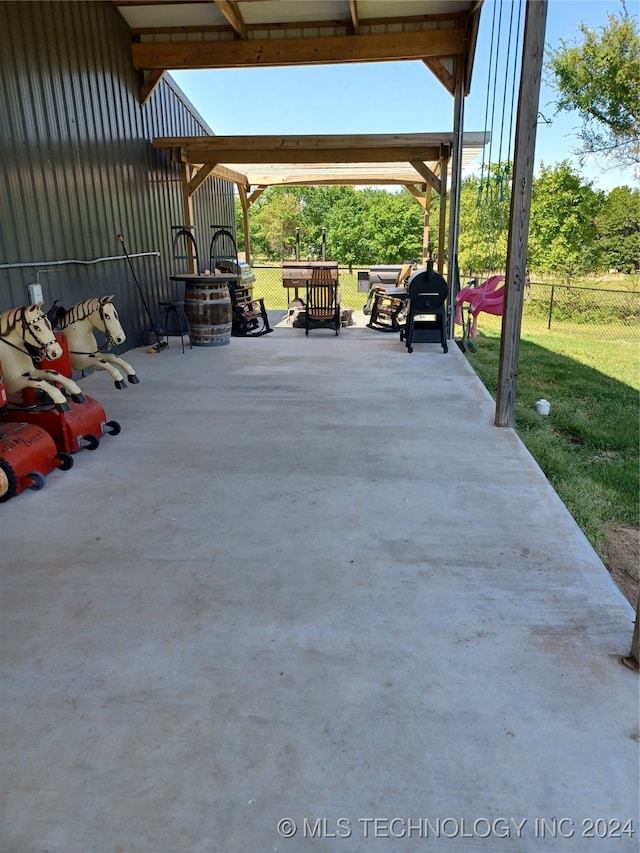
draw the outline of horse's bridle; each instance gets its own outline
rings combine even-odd
[[[48,324],[49,322],[46,315],[42,314],[36,319],[29,321],[26,318],[27,307],[23,307],[20,311],[20,318],[23,331],[23,339],[25,350],[5,338],[0,338],[3,343],[29,356],[33,361],[38,363],[42,361],[46,356],[48,348],[57,341],[47,343],[41,340],[35,332],[32,327],[43,320]],[[27,330],[37,345],[37,347],[27,341],[25,334]]]
[[[112,336],[107,329],[107,324],[105,319],[104,314],[105,303],[100,305],[99,310],[99,315],[102,321],[104,326],[104,330],[106,337],[104,343],[99,347],[98,352],[106,351],[114,346],[116,342]]]
[[[115,345],[115,341],[107,329],[107,324],[104,315],[104,307],[106,303],[99,305],[98,312],[104,327],[104,332],[106,336],[105,340],[95,351],[82,351],[70,350],[70,354],[92,356],[110,349]]]

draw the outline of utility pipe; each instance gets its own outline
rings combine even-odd
[[[79,260],[73,259],[58,261],[30,262],[24,263],[0,264],[0,269],[14,269],[32,267],[39,267],[58,266],[72,264],[90,265],[106,261],[123,260],[124,258],[122,255],[97,258],[93,260]],[[133,254],[128,257],[159,257],[161,252],[155,251]]]

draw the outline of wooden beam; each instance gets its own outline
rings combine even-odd
[[[217,162],[213,170],[213,175],[216,177],[246,188],[250,186],[248,178],[245,174],[231,169]]]
[[[534,158],[547,11],[547,0],[527,0],[515,140],[511,203],[507,250],[504,299],[495,422],[497,426],[513,427],[515,420],[521,325],[526,266]]]
[[[631,647],[629,656],[632,660],[631,663],[633,667],[634,663],[637,671],[637,669],[640,662],[640,595],[639,593],[636,610],[636,615]]]
[[[439,222],[438,245],[437,270],[440,275],[444,275],[444,263],[446,230],[447,206],[447,195],[446,190],[447,186],[448,166],[448,157],[443,157],[440,162],[440,166],[439,170],[440,174],[441,186],[445,188],[440,194]]]
[[[438,58],[423,58],[424,63],[436,77],[445,87],[450,94],[455,95],[455,78],[446,68]]]
[[[190,198],[194,194],[209,176],[217,164],[215,163],[205,163],[197,170],[190,180],[187,186],[187,191]]]
[[[210,135],[163,137],[154,137],[153,142],[154,146],[160,148],[170,148],[188,145],[194,149],[212,146],[220,150],[245,151],[266,149],[273,150],[286,149],[290,151],[309,150],[320,150],[324,147],[337,148],[384,148],[428,147],[433,149],[442,145],[450,145],[452,138],[451,133],[418,133],[390,134],[350,134],[272,135]],[[480,137],[477,147],[481,150],[485,137],[481,134],[468,134],[476,142],[476,137]]]
[[[423,264],[425,264],[430,257],[430,214],[432,190],[431,185],[427,184],[425,190],[425,203],[423,227],[423,234],[422,257]]]
[[[141,42],[132,44],[133,66],[138,69],[208,69],[242,67],[259,67],[401,60],[421,60],[426,58],[462,55],[465,48],[465,31],[461,27],[435,30],[329,37],[266,40],[170,42]]]
[[[423,172],[425,171],[424,161],[436,161],[439,155],[440,146],[427,146],[420,148],[404,148],[394,149],[392,157],[388,148],[350,149],[341,147],[324,149],[320,151],[301,148],[295,151],[290,150],[254,149],[250,151],[221,151],[218,147],[197,149],[186,144],[185,148],[190,162],[198,163],[212,159],[225,163],[236,164],[314,164],[384,163],[393,162],[420,162],[423,171],[418,173],[428,182],[430,181]]]
[[[238,193],[243,213],[243,226],[245,250],[245,259],[246,263],[251,264],[251,259],[250,232],[248,214],[249,206],[246,188],[238,184]]]
[[[158,148],[183,148],[191,164],[204,162],[265,164],[286,163],[337,163],[435,161],[440,157],[441,145],[436,135],[423,134],[391,135],[377,135],[345,136],[336,135],[316,136],[268,136],[254,137],[248,136],[228,137],[216,136],[155,138],[152,143]]]
[[[467,56],[465,80],[465,96],[469,95],[471,84],[471,80],[474,63],[482,4],[482,2],[476,2],[467,19]]]
[[[324,186],[384,185],[395,186],[405,186],[416,178],[406,176],[394,178],[386,176],[382,176],[374,171],[368,173],[350,173],[342,175],[312,172],[308,173],[297,173],[293,175],[287,175],[275,173],[271,175],[265,174],[251,173],[251,183],[267,186]]]
[[[350,11],[353,30],[354,35],[359,35],[359,19],[357,5],[357,0],[350,0]]]
[[[267,188],[266,186],[258,186],[248,197],[247,202],[249,207],[262,195]]]
[[[412,196],[413,196],[423,209],[426,209],[426,199],[424,194],[420,187],[414,184],[404,184],[405,187]]]
[[[429,167],[425,163],[415,160],[411,160],[410,165],[424,178],[428,185],[432,186],[435,191],[440,195],[442,191],[441,188],[441,183],[439,179]],[[428,158],[432,160],[436,158]]]
[[[192,176],[192,167],[186,163],[182,163],[181,168],[183,203],[183,224],[187,226],[194,226],[193,206],[192,197],[189,193],[188,189]],[[197,268],[195,257],[188,260],[189,272],[196,274],[199,272]]]
[[[164,75],[165,71],[164,69],[156,69],[146,74],[141,87],[140,96],[140,102],[141,106],[144,106],[150,97]]]
[[[239,38],[244,39],[248,37],[246,25],[239,8],[236,0],[214,0],[216,6],[232,27]]]

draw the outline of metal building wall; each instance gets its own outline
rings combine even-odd
[[[212,132],[170,82],[162,81],[144,107],[139,104],[140,79],[131,64],[129,32],[111,2],[0,2],[0,237],[0,312],[27,302],[26,284],[38,281],[43,286],[45,309],[57,298],[66,307],[83,298],[113,293],[130,345],[138,345],[149,325],[117,235],[122,234],[129,254],[160,253],[132,259],[136,272],[153,312],[158,300],[174,293],[169,277],[172,265],[171,226],[183,221],[180,167],[150,144],[154,136],[196,135]],[[207,249],[211,225],[221,223],[235,228],[233,189],[230,183],[210,178],[194,196],[194,213],[202,250]]]

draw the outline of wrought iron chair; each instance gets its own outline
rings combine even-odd
[[[333,328],[337,337],[340,331],[341,319],[337,280],[333,278],[329,269],[319,268],[313,268],[311,279],[307,285],[306,292],[305,335],[313,328]]]
[[[263,298],[253,299],[250,290],[241,284],[240,267],[235,237],[230,230],[220,225],[212,225],[213,233],[210,244],[210,262],[212,273],[217,269],[223,272],[238,274],[237,282],[230,281],[228,285],[232,306],[232,336],[241,337],[258,337],[273,331],[270,325]]]
[[[440,343],[445,354],[448,350],[446,331],[446,313],[445,304],[448,294],[448,285],[444,278],[433,270],[433,261],[429,260],[426,268],[415,272],[408,281],[409,306],[405,328],[400,334],[400,339],[404,340],[409,353],[413,352],[413,343]]]
[[[179,225],[171,227],[174,233],[172,245],[174,273],[179,272],[186,262],[189,270],[199,271],[199,263],[198,250],[195,235],[195,226]],[[163,330],[168,346],[170,333],[170,326],[172,319],[177,326],[177,331],[174,327],[173,332],[181,337],[182,353],[185,351],[184,340],[185,334],[189,336],[189,325],[184,306],[184,299],[168,299],[159,301],[159,306],[163,314]],[[194,348],[189,337],[189,347]]]

